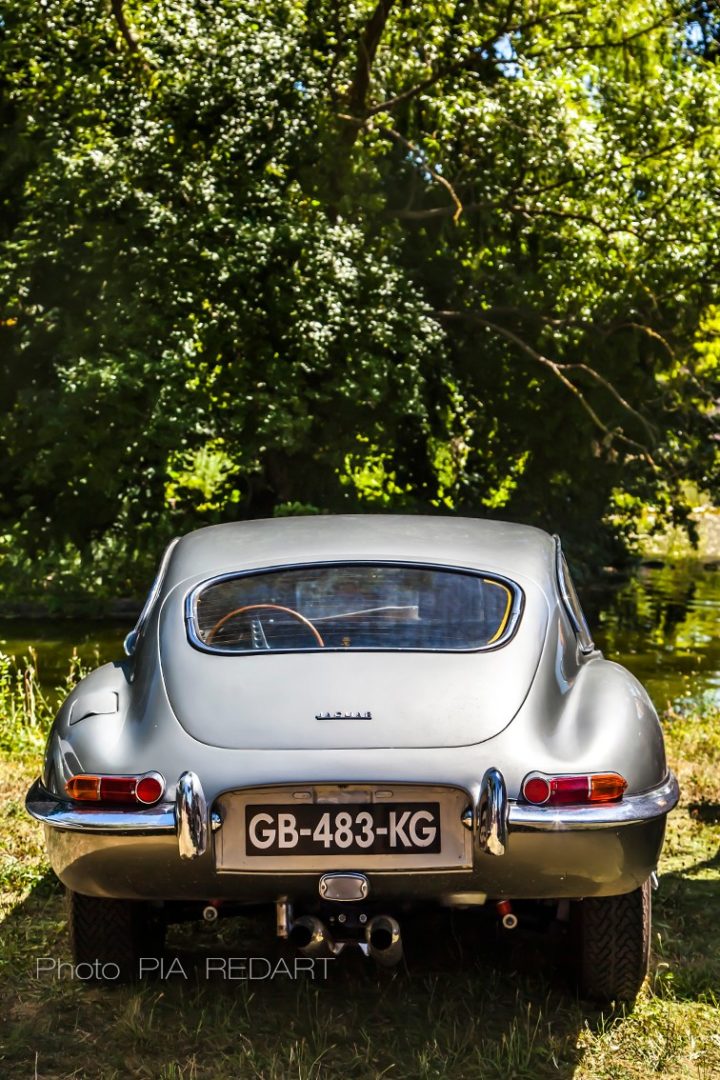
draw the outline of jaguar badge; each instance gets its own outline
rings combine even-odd
[[[355,711],[351,712],[341,711],[327,711],[317,713],[315,717],[318,720],[353,719],[361,719],[368,720],[372,719],[372,715],[370,711]]]

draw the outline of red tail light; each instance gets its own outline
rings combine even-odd
[[[164,791],[164,781],[158,774],[150,773],[142,777],[138,780],[135,792],[135,796],[138,801],[147,805],[157,802],[161,797]]]
[[[526,801],[535,805],[582,805],[617,801],[621,799],[628,783],[619,773],[608,773],[565,775],[556,776],[534,773],[527,776],[522,785],[522,794]]]
[[[165,784],[160,774],[152,772],[139,776],[123,776],[79,774],[66,781],[66,791],[73,800],[132,805],[151,805],[157,802],[164,792]]]

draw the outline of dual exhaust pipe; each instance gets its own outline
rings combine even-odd
[[[393,917],[386,915],[378,915],[369,921],[365,928],[365,951],[382,967],[395,967],[404,956],[399,923]],[[295,920],[289,932],[289,940],[302,955],[313,956],[337,956],[344,946],[344,942],[336,943],[321,920],[314,916],[303,915]]]
[[[368,954],[381,966],[390,968],[395,966],[401,961],[403,954],[403,948],[399,923],[393,917],[386,915],[379,915],[370,920],[366,928],[366,939]]]

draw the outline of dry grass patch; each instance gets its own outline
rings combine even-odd
[[[336,967],[327,982],[230,983],[204,977],[203,956],[221,948],[240,956],[274,948],[271,929],[261,921],[230,920],[216,932],[188,926],[171,931],[169,955],[181,958],[188,977],[134,987],[91,987],[70,979],[35,978],[36,957],[55,954],[69,961],[61,891],[46,868],[41,829],[23,813],[23,794],[40,768],[38,756],[7,756],[0,760],[0,783],[6,796],[0,808],[3,843],[0,865],[2,903],[0,995],[3,1005],[0,1076],[65,1080],[75,1077],[210,1080],[223,1077],[261,1077],[265,1080],[330,1080],[335,1077],[450,1078],[489,1080],[561,1078],[579,1080],[649,1080],[661,1074],[668,1080],[709,1080],[720,1075],[720,1014],[715,994],[720,984],[720,943],[712,911],[720,911],[720,825],[708,810],[719,800],[720,722],[716,712],[667,716],[669,758],[683,780],[683,802],[670,821],[655,909],[654,973],[633,1011],[605,1015],[576,1000],[559,974],[551,974],[546,946],[518,933],[508,947],[489,942],[476,949],[455,929],[442,931],[394,977],[382,978],[358,957]]]

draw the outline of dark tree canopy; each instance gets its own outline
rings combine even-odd
[[[135,588],[169,535],[210,521],[287,512],[390,509],[500,515],[560,530],[591,560],[605,558],[643,503],[652,503],[665,518],[682,519],[684,482],[712,491],[717,479],[720,240],[720,22],[715,5],[679,0],[533,0],[439,3],[261,0],[59,1],[48,5],[7,0],[0,25],[0,387],[0,530],[10,563],[32,556],[37,579],[91,559],[120,588]]]

